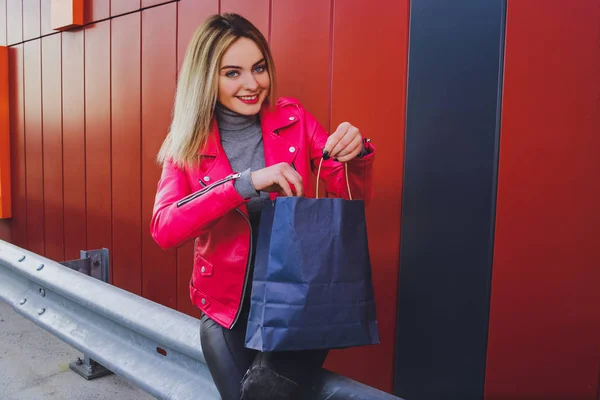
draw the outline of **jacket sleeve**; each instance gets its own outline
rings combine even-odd
[[[240,174],[233,174],[210,185],[196,192],[192,192],[185,172],[176,166],[170,161],[166,161],[163,166],[161,178],[158,183],[150,229],[153,238],[162,249],[181,246],[187,241],[196,237],[207,230],[228,212],[242,205],[247,201],[239,195],[234,186],[235,180]]]
[[[368,206],[373,195],[372,170],[375,154],[375,148],[370,141],[363,140],[363,143],[367,154],[360,158],[356,158],[347,163],[351,194],[353,199],[363,199]],[[320,178],[325,184],[326,192],[328,197],[333,197],[349,199],[348,191],[343,163],[337,162],[330,158],[322,162]],[[317,175],[319,164],[322,157],[322,151],[328,138],[328,134],[315,118],[305,110],[303,110],[306,126],[309,133],[311,146],[310,150],[311,166],[314,174]]]

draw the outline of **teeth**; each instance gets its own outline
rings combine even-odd
[[[241,100],[246,100],[248,101],[253,100],[257,98],[257,95],[253,95],[255,96],[240,96],[239,98],[243,99]]]

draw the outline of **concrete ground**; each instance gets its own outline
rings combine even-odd
[[[69,363],[82,356],[79,352],[13,311],[9,305],[0,300],[0,400],[42,400],[46,399],[67,400],[149,400],[153,397],[115,375],[111,375],[88,381],[69,369]]]

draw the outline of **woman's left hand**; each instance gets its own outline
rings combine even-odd
[[[346,162],[352,160],[360,154],[363,148],[363,140],[359,129],[348,122],[343,122],[338,127],[334,133],[330,135],[323,150],[324,155],[326,159],[330,157],[335,159],[340,162]]]

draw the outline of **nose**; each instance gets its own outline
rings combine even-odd
[[[248,73],[250,74],[245,74],[245,78],[243,82],[243,88],[248,91],[255,91],[257,90],[259,86],[257,81],[252,73]]]

